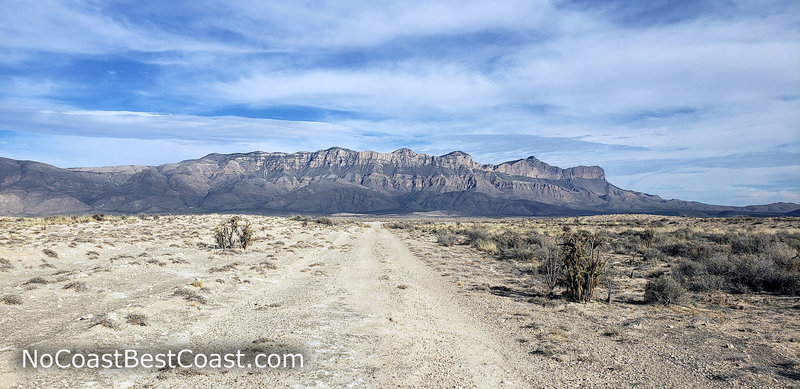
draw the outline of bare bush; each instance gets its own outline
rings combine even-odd
[[[225,222],[216,227],[214,232],[216,247],[222,249],[240,248],[245,249],[250,246],[254,239],[254,235],[251,227],[249,221],[239,216],[233,216]]]
[[[538,272],[541,276],[543,281],[547,288],[547,294],[552,295],[555,288],[562,280],[564,267],[561,258],[560,247],[552,238],[543,239],[542,245],[538,253],[539,263]]]

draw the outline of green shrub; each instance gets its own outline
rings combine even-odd
[[[658,303],[666,305],[670,305],[681,301],[685,293],[685,289],[681,285],[681,284],[672,277],[667,275],[662,275],[647,282],[645,289],[645,301],[648,303]]]

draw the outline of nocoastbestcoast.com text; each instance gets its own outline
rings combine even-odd
[[[227,369],[240,368],[256,368],[260,369],[269,368],[302,368],[304,363],[303,355],[299,353],[248,353],[237,350],[233,352],[218,353],[212,352],[201,352],[186,348],[178,350],[167,350],[155,352],[147,352],[133,349],[113,350],[101,352],[84,352],[75,350],[63,349],[51,352],[24,349],[21,354],[22,359],[21,364],[22,368],[46,369],[50,368],[71,369],[115,369],[154,368],[158,369],[167,368],[194,368],[198,369],[211,368]]]

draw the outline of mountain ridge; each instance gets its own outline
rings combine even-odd
[[[440,156],[421,154],[405,147],[388,153],[332,147],[324,150],[289,153],[260,151],[226,154],[212,153],[200,158],[155,166],[131,165],[96,167],[60,168],[33,161],[19,161],[0,157],[0,215],[17,216],[39,216],[96,212],[119,213],[200,213],[206,212],[303,213],[333,214],[339,213],[394,214],[437,211],[466,216],[567,216],[610,213],[650,213],[671,215],[718,216],[740,215],[771,216],[782,215],[800,210],[800,205],[785,203],[739,207],[712,205],[680,200],[666,200],[654,195],[621,189],[608,182],[600,166],[579,166],[564,168],[550,165],[532,156],[494,165],[475,162],[469,154],[457,150]]]

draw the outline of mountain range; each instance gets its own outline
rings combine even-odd
[[[322,214],[352,213],[363,214],[401,214],[436,211],[447,214],[467,216],[565,216],[616,213],[645,213],[671,215],[712,216],[750,215],[759,216],[797,215],[800,210],[799,204],[785,203],[740,207],[711,205],[695,202],[663,199],[658,196],[618,188],[607,181],[603,169],[597,166],[579,166],[564,169],[549,165],[533,157],[493,165],[476,163],[469,154],[458,151],[439,156],[421,154],[405,148],[389,153],[366,151],[359,152],[336,147],[314,152],[281,153],[277,152],[256,152],[237,154],[210,154],[202,158],[157,166],[132,165],[90,168],[60,168],[37,162],[0,158],[0,216],[37,216],[101,212],[129,214],[142,213],[197,213],[224,212],[278,214],[299,213]]]

